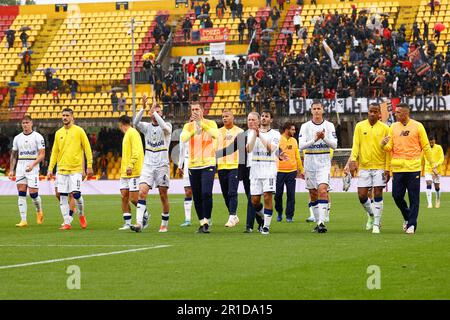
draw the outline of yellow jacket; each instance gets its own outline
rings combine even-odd
[[[441,146],[435,143],[433,147],[429,146],[431,147],[431,157],[434,164],[437,165],[437,170],[438,174],[442,175],[442,165],[444,162],[445,158],[443,150]],[[426,158],[422,152],[422,159],[425,164],[425,173],[427,173],[431,174],[432,172],[432,167],[430,163]]]
[[[139,177],[141,173],[144,157],[144,152],[141,138],[139,132],[135,128],[131,127],[125,132],[122,144],[121,176],[123,178],[132,178]],[[129,166],[132,170],[132,174],[127,176],[126,170]]]
[[[231,129],[228,129],[224,126],[219,129],[219,133],[217,141],[217,149],[223,149],[229,146],[230,143],[233,143],[234,140],[239,133],[243,132],[244,130],[234,125]],[[221,157],[217,159],[218,170],[227,169],[237,169],[239,164],[239,150],[238,150],[232,154],[228,155],[225,157]]]

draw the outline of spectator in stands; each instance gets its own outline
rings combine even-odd
[[[204,24],[204,28],[213,28],[213,23],[210,17],[208,17],[205,22]]]
[[[152,33],[155,40],[155,43],[159,44],[160,42],[161,37],[162,35],[162,31],[159,25],[155,25],[154,29]]]
[[[209,15],[210,9],[210,5],[208,1],[206,0],[205,0],[202,6],[202,13],[208,15]]]
[[[190,40],[190,36],[192,27],[192,24],[189,17],[186,17],[186,18],[183,23],[182,26],[184,37],[184,41]]]
[[[230,5],[229,5],[233,21],[237,15],[237,5],[235,1],[233,1],[235,0],[231,1]]]
[[[250,14],[248,19],[247,20],[248,38],[251,39],[254,29],[255,31],[255,26],[257,22],[255,18]]]
[[[201,83],[202,81],[203,83],[203,77],[206,71],[206,69],[205,65],[200,57],[195,65],[195,67],[197,72],[197,76]]]
[[[71,100],[75,100],[76,98],[76,96],[78,88],[78,82],[73,80],[72,82],[71,80],[69,87],[71,94]]]
[[[286,40],[286,51],[289,52],[291,50],[293,42],[292,34],[288,34]]]
[[[46,80],[46,85],[47,93],[51,93],[50,92],[52,88],[53,73],[51,69],[49,68],[47,68],[44,73]]]
[[[284,6],[285,0],[277,0],[278,5],[280,10],[284,10]]]
[[[215,81],[212,77],[209,82],[209,95],[210,97],[214,97],[215,93]]]
[[[239,43],[242,44],[243,42],[244,34],[246,27],[246,26],[245,22],[241,19],[239,24],[238,27],[239,39]]]
[[[263,30],[267,29],[267,19],[269,19],[263,16],[260,19],[260,29]]]
[[[9,108],[10,110],[14,110],[15,100],[17,93],[16,89],[14,87],[10,87],[9,90],[10,97],[9,102]]]
[[[435,0],[431,0],[429,4],[431,10],[430,14],[431,12],[431,15],[434,15],[435,11]]]
[[[238,2],[236,4],[236,13],[238,18],[241,19],[242,19],[243,15],[243,5],[241,0],[237,0]]]
[[[146,80],[151,84],[155,83],[154,82],[152,68],[153,70],[153,65],[151,60],[149,59],[145,59],[143,63],[143,68],[146,75]]]
[[[425,21],[425,19],[423,19],[423,40],[427,42],[428,42],[429,33],[428,22]]]
[[[272,21],[272,25],[271,29],[276,30],[278,30],[278,22],[280,18],[280,13],[278,9],[274,6],[272,9],[271,14],[270,12],[270,17]]]
[[[383,20],[382,21],[382,27],[385,29],[389,28],[389,21],[387,16],[384,16]]]
[[[99,166],[101,169],[101,178],[99,179],[106,179],[107,177],[107,170],[108,162],[107,158],[105,154],[103,154],[100,159],[99,162]]]
[[[266,7],[270,7],[268,8],[272,7],[272,0],[266,0]]]
[[[59,89],[57,86],[54,86],[52,92],[52,97],[53,103],[59,104],[60,100]]]
[[[113,91],[110,97],[111,99],[111,103],[113,108],[113,112],[117,112],[118,106],[118,99],[117,95],[115,91]]]
[[[434,29],[435,34],[434,35],[434,39],[436,39],[436,42],[439,42],[440,38],[440,33],[442,32],[436,29]]]
[[[295,32],[298,38],[300,38],[299,33],[299,31],[301,27],[302,22],[301,17],[299,11],[296,11],[294,16],[293,18],[293,22],[295,30]]]
[[[412,41],[415,42],[419,40],[420,40],[420,30],[417,22],[415,21],[413,24],[413,34]]]
[[[118,108],[119,112],[125,112],[126,102],[126,97],[125,99],[124,94],[125,93],[121,92],[120,97],[118,99]]]
[[[220,1],[219,1],[217,5],[216,6],[216,14],[219,19],[223,19],[224,11],[225,10],[224,7],[224,3]]]
[[[194,64],[193,59],[190,59],[188,64],[187,66],[187,70],[188,76],[194,76],[196,68],[195,63]]]
[[[22,46],[23,48],[27,48],[28,46],[27,39],[28,41],[28,36],[26,32],[24,31],[22,31],[21,35],[20,33],[20,38],[22,42]]]
[[[24,67],[24,74],[26,75],[30,74],[31,76],[31,55],[29,51],[27,49],[23,55],[22,59]]]
[[[13,32],[8,32],[7,31],[6,36],[8,47],[8,49],[13,48],[15,39],[15,33]]]
[[[201,6],[199,1],[198,0],[195,6],[194,5],[194,10],[196,18],[200,15],[202,14],[202,6]]]

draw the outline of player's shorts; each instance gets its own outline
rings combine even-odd
[[[16,183],[17,185],[22,184],[26,184],[29,188],[38,189],[39,185],[39,175],[34,173],[25,173],[16,176]]]
[[[254,178],[250,179],[250,192],[252,196],[262,195],[264,193],[275,193],[276,187],[276,179],[275,177],[273,178]]]
[[[58,173],[56,186],[58,189],[58,193],[62,193],[81,192],[82,173],[66,174],[64,174]]]
[[[384,170],[378,169],[371,169],[367,170],[361,170],[359,171],[357,187],[360,188],[383,187],[387,186],[386,185],[386,179]]]
[[[191,187],[190,183],[189,174],[189,170],[185,164],[183,171],[183,185],[185,188],[189,187],[189,188]]]
[[[427,173],[425,173],[425,180],[428,181],[432,181],[432,183],[436,184],[440,184],[440,175],[434,176],[433,178],[433,174]]]
[[[140,177],[139,184],[147,184],[151,188],[165,187],[169,188],[170,176],[170,171],[169,166],[157,167],[158,168],[146,166],[144,164]]]
[[[326,184],[330,187],[330,173],[327,169],[322,171],[305,171],[305,175],[306,189],[318,189],[319,185],[322,184]]]
[[[125,190],[129,190],[129,192],[135,192],[139,190],[139,177],[134,177],[130,178],[120,178],[120,190],[127,189]]]

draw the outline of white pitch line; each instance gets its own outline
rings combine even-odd
[[[172,245],[159,245],[159,246],[139,248],[137,249],[133,249],[118,251],[102,253],[87,255],[70,257],[58,259],[47,260],[27,263],[19,264],[12,265],[0,266],[0,270],[3,269],[17,268],[42,264],[48,264],[58,262],[74,260],[83,259],[94,257],[113,255],[125,253],[135,252],[153,249],[157,249],[162,248],[169,247]]]
[[[142,247],[145,245],[143,244],[102,244],[71,244],[0,244],[0,247]]]

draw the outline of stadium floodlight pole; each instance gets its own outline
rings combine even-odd
[[[130,27],[129,33],[131,36],[131,54],[132,58],[131,67],[131,73],[132,95],[132,115],[134,120],[136,113],[136,101],[135,72],[135,59],[134,46],[135,42],[134,35],[134,29],[136,25],[140,25],[143,23],[141,22],[135,21],[135,17],[132,17],[129,25]]]

